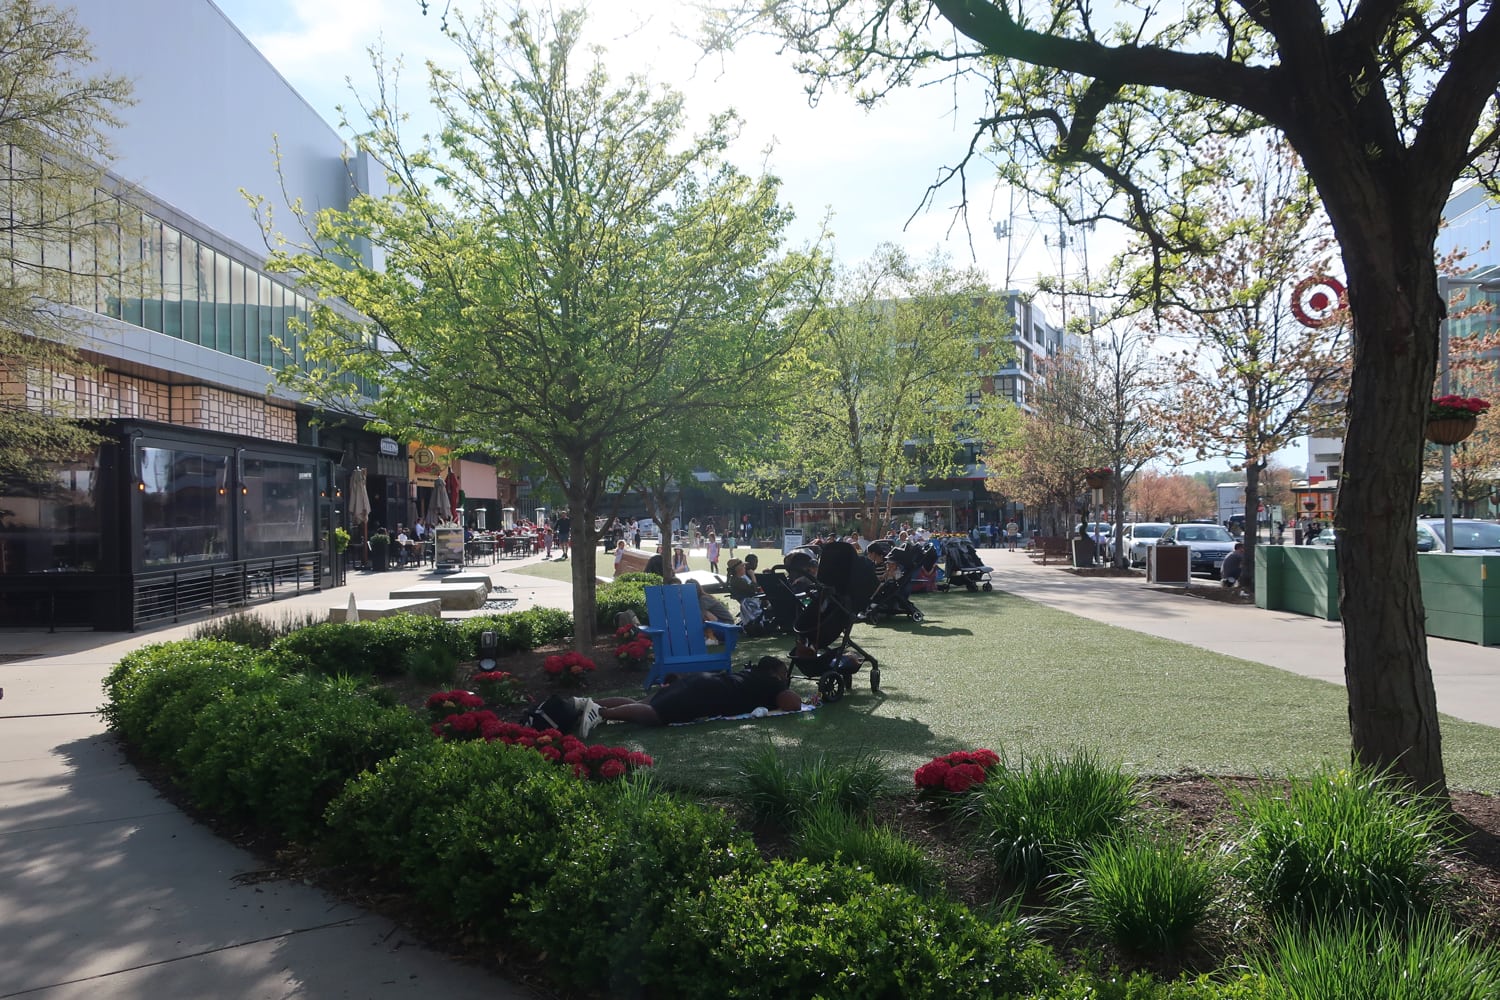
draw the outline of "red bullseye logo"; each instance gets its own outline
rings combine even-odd
[[[1315,275],[1300,281],[1293,291],[1291,310],[1299,322],[1310,328],[1320,328],[1332,321],[1337,312],[1348,307],[1345,287],[1335,278],[1324,275]]]

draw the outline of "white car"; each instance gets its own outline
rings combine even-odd
[[[1418,552],[1452,552],[1456,554],[1500,555],[1500,523],[1475,519],[1453,518],[1454,544],[1450,547],[1445,542],[1445,526],[1443,517],[1418,519],[1416,530]]]
[[[1166,523],[1142,522],[1125,525],[1123,544],[1128,555],[1131,567],[1145,566],[1148,551],[1172,525]]]

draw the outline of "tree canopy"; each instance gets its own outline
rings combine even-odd
[[[700,135],[685,135],[683,99],[632,77],[617,87],[581,45],[581,13],[499,15],[487,8],[472,17],[453,12],[448,33],[463,61],[461,71],[429,66],[430,99],[441,123],[436,135],[415,140],[404,133],[395,69],[376,56],[380,90],[364,110],[372,126],[353,139],[384,166],[389,194],[359,194],[346,209],[326,209],[305,220],[305,238],[275,254],[271,267],[295,274],[303,286],[352,306],[357,318],[326,304],[315,310],[306,352],[322,371],[286,374],[301,389],[325,400],[346,393],[350,374],[378,385],[379,398],[363,402],[380,425],[427,440],[445,440],[536,463],[565,490],[574,530],[573,589],[579,648],[592,645],[596,515],[608,490],[625,490],[675,442],[699,440],[671,429],[681,422],[709,425],[743,404],[748,389],[774,399],[822,270],[813,255],[782,253],[782,233],[791,215],[778,201],[775,178],[744,176],[722,157],[737,124],[728,114],[716,115]],[[383,258],[384,269],[361,265],[367,243]]]
[[[88,39],[69,11],[26,0],[0,1],[0,203],[8,208],[0,217],[0,370],[8,370],[18,382],[47,388],[60,376],[88,377],[93,370],[74,349],[80,315],[66,308],[72,302],[92,311],[98,289],[121,274],[118,251],[122,238],[140,229],[131,218],[120,219],[120,205],[108,188],[108,130],[119,125],[118,111],[130,102],[131,86],[122,78],[88,71],[94,57]],[[3,431],[0,435],[0,484],[23,490],[44,488],[50,479],[49,463],[71,458],[97,441],[66,401],[44,395],[39,405],[0,395]]]
[[[1006,296],[994,292],[979,271],[955,269],[942,255],[918,262],[897,246],[885,244],[860,265],[838,271],[825,302],[811,315],[807,345],[797,361],[795,414],[783,422],[783,432],[749,462],[744,487],[774,498],[806,488],[819,498],[860,504],[865,532],[883,533],[894,493],[903,485],[957,474],[962,444],[984,420],[983,410],[1006,405],[983,386],[1007,361],[1011,323]]]
[[[1268,125],[1286,137],[1316,186],[1341,250],[1354,328],[1354,352],[1336,523],[1352,741],[1355,755],[1367,764],[1400,772],[1416,787],[1439,792],[1446,786],[1412,536],[1426,411],[1435,371],[1440,313],[1433,244],[1452,185],[1464,172],[1495,169],[1500,143],[1497,90],[1500,79],[1500,8],[1479,0],[1408,4],[1382,0],[1332,6],[1310,0],[1116,7],[1103,17],[1088,0],[1063,0],[1023,5],[982,0],[769,0],[718,20],[721,35],[732,38],[748,24],[768,25],[796,51],[817,81],[847,83],[872,100],[929,72],[975,74],[988,88],[969,150],[955,173],[992,148],[1002,151],[1001,174],[1031,188],[1088,192],[1081,210],[1059,197],[1064,213],[1125,222],[1148,239],[1157,277],[1205,246],[1205,227],[1189,191],[1206,178],[1198,152],[1210,138],[1242,136]]]

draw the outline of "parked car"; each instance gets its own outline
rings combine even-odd
[[[1444,518],[1425,518],[1417,520],[1417,552],[1451,552],[1458,554],[1500,555],[1500,523],[1474,519],[1453,518],[1453,530],[1454,540],[1451,546],[1445,544]]]
[[[1335,545],[1335,533],[1333,528],[1325,528],[1315,535],[1308,544],[1319,546],[1324,546],[1331,547]]]
[[[1233,549],[1234,540],[1226,528],[1216,524],[1186,523],[1171,526],[1158,540],[1157,545],[1179,544],[1189,547],[1190,572],[1207,574],[1216,580],[1220,576],[1220,565]]]
[[[1147,558],[1147,550],[1156,544],[1160,537],[1171,527],[1168,523],[1143,522],[1125,525],[1123,543],[1132,567],[1143,566]]]

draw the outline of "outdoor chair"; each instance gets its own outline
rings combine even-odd
[[[704,621],[694,588],[683,585],[646,586],[645,595],[649,625],[640,631],[652,641],[653,659],[643,685],[647,689],[662,682],[670,673],[731,672],[733,651],[742,630],[738,625]],[[709,648],[704,630],[711,630],[720,638],[721,646]]]

